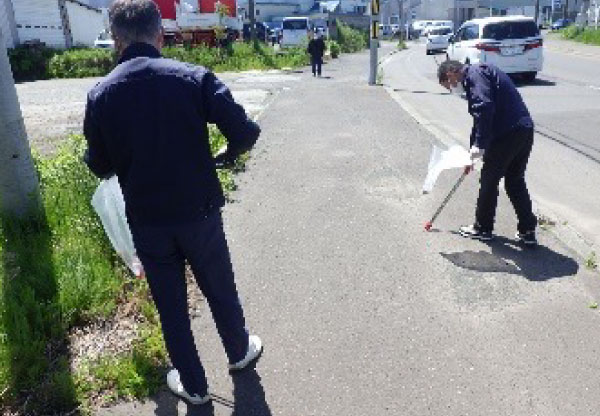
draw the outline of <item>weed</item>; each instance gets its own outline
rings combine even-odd
[[[590,270],[596,270],[598,267],[598,261],[596,255],[596,254],[593,250],[587,258],[586,258],[584,263],[586,268]]]

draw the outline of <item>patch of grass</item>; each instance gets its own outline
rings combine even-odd
[[[598,309],[598,305],[599,306],[597,302],[593,302],[588,305],[588,307],[591,309]]]
[[[369,35],[368,31],[356,30],[338,19],[336,22],[338,35],[337,41],[340,46],[341,52],[348,53],[358,52],[367,48],[369,44]]]
[[[384,74],[383,68],[379,67],[377,71],[376,82],[376,84],[381,85],[383,84]]]
[[[598,267],[598,262],[596,254],[593,250],[589,256],[585,259],[584,264],[587,269],[592,270],[596,270]]]
[[[547,230],[556,225],[556,222],[548,217],[542,214],[538,214],[538,224],[541,229],[546,230]]]
[[[569,40],[573,40],[579,42],[596,45],[600,45],[600,29],[596,29],[589,27],[585,28],[574,25],[572,25],[560,31],[562,37]]]
[[[39,216],[22,220],[0,217],[0,376],[0,409],[18,414],[51,414],[71,411],[76,408],[83,409],[96,402],[99,395],[115,398],[143,397],[155,392],[160,384],[167,357],[155,308],[151,302],[145,280],[132,280],[126,268],[114,252],[90,203],[91,197],[99,182],[82,162],[85,140],[80,136],[74,136],[50,159],[35,158],[39,177],[43,207]],[[68,334],[76,327],[84,327],[93,322],[113,319],[118,305],[125,302],[135,305],[131,312],[135,320],[142,323],[130,351],[115,357],[105,357],[98,363],[86,365],[73,374],[70,366]],[[232,170],[221,170],[219,174],[227,194],[235,188]],[[210,127],[211,149],[218,149],[226,140],[215,127]],[[244,157],[233,170],[242,169]]]

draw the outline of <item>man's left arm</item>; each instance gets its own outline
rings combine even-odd
[[[115,174],[114,169],[108,155],[106,145],[103,140],[101,131],[95,118],[93,101],[88,97],[84,121],[84,133],[88,146],[84,155],[84,161],[92,172],[97,176],[101,178],[108,178]]]

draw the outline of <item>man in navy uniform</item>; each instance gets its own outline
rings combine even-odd
[[[474,224],[459,228],[462,236],[487,241],[491,240],[497,205],[499,181],[504,178],[505,188],[518,217],[517,239],[526,245],[533,246],[537,244],[535,232],[537,220],[532,211],[532,204],[525,180],[525,173],[533,143],[534,125],[528,110],[514,84],[507,74],[491,64],[464,65],[457,61],[447,60],[438,67],[438,82],[453,93],[460,95],[465,94],[468,102],[468,110],[474,120],[470,141],[470,151],[472,162],[483,157],[483,167],[481,173],[479,196],[477,202]],[[473,166],[468,166],[467,173]]]
[[[216,166],[232,164],[238,155],[252,148],[260,133],[260,127],[248,118],[243,108],[235,102],[228,88],[206,69],[162,58],[160,54],[163,39],[160,13],[153,0],[117,0],[110,8],[109,16],[119,62],[117,67],[89,92],[83,131],[89,145],[84,159],[92,172],[102,178],[117,175],[126,203],[126,212],[138,256],[142,262],[153,298],[160,316],[165,343],[174,368],[167,376],[167,384],[173,392],[193,404],[204,404],[210,400],[204,369],[200,361],[191,330],[185,278],[185,261],[189,263],[199,286],[208,302],[232,370],[242,369],[259,356],[262,350],[261,338],[247,332],[222,224],[221,209],[225,200],[216,172]],[[228,140],[228,149],[213,160],[206,123],[215,123]]]

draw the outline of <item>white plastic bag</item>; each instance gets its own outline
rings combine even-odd
[[[100,218],[106,233],[113,247],[119,256],[134,274],[139,277],[143,275],[143,267],[136,253],[131,232],[125,214],[125,204],[121,189],[118,180],[116,176],[112,176],[110,179],[102,181],[93,195],[91,203]]]
[[[471,161],[469,152],[459,145],[455,145],[446,150],[444,150],[434,145],[428,168],[428,172],[422,189],[424,194],[431,192],[438,177],[443,170],[455,168],[463,168],[466,166],[471,164]]]

